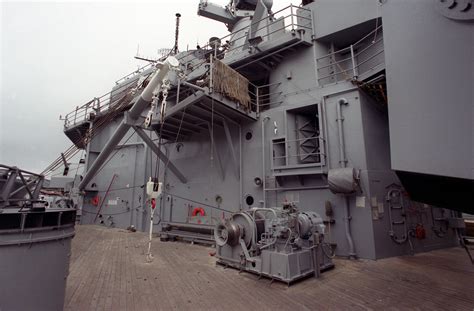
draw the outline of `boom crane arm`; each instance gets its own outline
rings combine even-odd
[[[150,81],[141,94],[139,98],[128,112],[126,119],[125,117],[105,145],[97,158],[93,163],[78,186],[78,191],[83,190],[110,155],[114,149],[128,131],[134,122],[137,122],[139,118],[144,111],[150,104],[152,102],[154,93],[161,85],[168,72],[173,68],[177,68],[179,64],[178,60],[170,55],[163,63],[157,63],[157,69],[150,80]]]

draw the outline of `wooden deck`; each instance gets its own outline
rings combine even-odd
[[[263,310],[349,310],[370,309],[427,309],[474,310],[474,268],[461,248],[454,248],[416,255],[373,261],[360,261],[335,260],[336,268],[323,274],[322,278],[305,280],[288,287],[284,284],[264,279],[258,280],[257,276],[215,265],[215,258],[209,255],[213,248],[177,242],[161,242],[157,238],[153,243],[154,262],[148,264],[145,258],[146,234],[92,226],[76,226],[77,234],[73,240],[70,273],[67,284],[65,310],[244,310],[248,309]]]

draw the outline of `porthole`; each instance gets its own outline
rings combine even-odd
[[[254,200],[253,196],[249,195],[246,195],[245,200],[246,204],[250,206],[254,204]]]

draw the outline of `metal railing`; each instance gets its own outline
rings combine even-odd
[[[141,67],[135,71],[132,72],[124,76],[116,81],[115,80],[116,85],[126,80],[131,78],[131,77],[136,75],[140,73],[142,73],[146,70],[151,68],[153,64],[153,62],[149,62],[149,63]]]
[[[277,105],[283,103],[283,99],[279,97],[283,96],[283,91],[272,91],[272,87],[277,87],[282,84],[279,82],[269,84],[259,85],[249,82],[249,94],[251,99],[250,102],[250,111],[255,112],[258,117],[262,111],[268,109],[272,105]],[[273,96],[273,102],[271,100]]]
[[[130,92],[132,88],[136,86],[137,80],[132,78],[130,81],[121,85],[117,88],[99,97],[94,98],[88,102],[81,106],[77,106],[74,110],[68,113],[63,117],[59,119],[64,121],[64,128],[66,129],[77,124],[90,120],[91,116],[90,114],[96,115],[99,113],[104,113],[114,107],[117,102]]]
[[[248,112],[255,112],[258,117],[260,112],[268,108],[272,105],[283,103],[283,99],[279,97],[283,96],[283,91],[276,91],[272,89],[279,87],[283,82],[278,82],[261,85],[257,85],[249,81],[248,82],[248,93],[250,96],[250,104]],[[216,90],[213,86],[213,79],[209,79],[206,84],[202,85],[205,89],[206,87],[210,90]],[[245,107],[241,106],[237,107],[241,109],[245,111]],[[179,95],[177,98],[181,98]]]
[[[273,169],[297,168],[302,167],[323,166],[325,161],[326,154],[322,151],[324,147],[325,141],[324,137],[319,136],[317,137],[313,137],[294,139],[290,140],[284,139],[280,139],[272,141],[272,150],[274,151],[272,157],[272,164]],[[316,152],[301,152],[300,148],[301,142],[311,140],[317,141],[316,145],[319,150]],[[315,161],[302,160],[302,157],[314,157]],[[287,147],[291,145],[292,149]],[[289,152],[289,150],[294,150],[293,152]]]
[[[281,82],[272,83],[258,86],[257,85],[258,90],[257,105],[259,113],[264,110],[268,109],[272,106],[277,105],[283,103],[283,91],[279,90],[275,90],[283,83]]]
[[[99,97],[94,98],[82,106],[78,106],[72,111],[60,119],[64,121],[64,128],[66,129],[86,121],[90,121],[91,113],[95,115],[99,113],[105,113],[115,106],[117,102],[133,88],[136,84],[136,79],[132,79],[131,81],[122,85],[117,89],[111,91]],[[281,95],[283,91],[273,92],[265,92],[264,89],[270,89],[274,86],[278,86],[282,83],[280,82],[269,84],[259,85],[249,82],[250,107],[250,111],[254,112],[258,115],[260,111],[270,105],[275,104],[274,102],[270,103],[270,96]],[[211,88],[210,82],[207,86]]]
[[[248,92],[250,96],[250,109],[251,111],[255,111],[258,116],[259,112],[259,91],[259,87],[256,85],[250,82],[249,83],[249,90]]]
[[[252,26],[261,23],[263,25],[254,30],[255,34],[261,37],[263,41],[267,41],[276,36],[286,33],[296,34],[308,31],[312,35],[314,34],[311,10],[294,5],[290,5],[268,16],[258,20],[253,20],[251,25],[222,37],[221,42],[229,41],[227,49],[216,50],[208,44],[204,45],[201,49],[218,58],[222,58],[227,54],[241,50],[248,46],[247,40],[241,40],[247,37],[247,33]],[[81,106],[77,106],[74,110],[59,119],[64,121],[64,128],[66,129],[77,124],[90,120],[91,113],[95,115],[108,111],[117,101],[116,99],[126,94],[133,87],[137,80],[133,79],[147,70],[152,68],[154,62],[151,62],[146,65],[131,73],[117,80],[116,83],[120,87],[99,97],[98,96]],[[251,97],[251,110],[259,114],[261,103],[265,106],[269,106],[269,97],[273,94],[265,93],[261,90],[268,85],[259,86],[249,83],[249,93]],[[182,68],[188,68],[187,64],[198,59],[198,63],[194,63],[192,67],[195,69],[209,62],[209,58],[200,59],[196,56],[189,58],[189,53],[177,58],[180,61],[185,61]],[[163,60],[166,56],[159,59]]]
[[[221,60],[226,54],[230,54],[237,51],[242,50],[246,47],[249,47],[249,43],[245,39],[250,28],[255,25],[262,23],[262,26],[253,30],[256,36],[259,36],[263,41],[267,41],[278,35],[285,33],[289,33],[294,34],[308,31],[314,34],[311,10],[294,5],[290,5],[266,17],[256,20],[252,20],[250,25],[220,38],[220,42],[228,42],[227,49],[217,50],[208,43],[200,48],[206,52],[213,55]],[[195,60],[199,60],[198,56],[190,59],[188,54],[178,58],[178,60],[182,60],[186,58],[185,67],[187,69],[187,64]],[[204,59],[193,65],[193,68],[197,68],[209,61]]]
[[[382,25],[372,31],[355,43],[347,47],[320,57],[316,59],[316,63],[318,75],[318,84],[323,86],[327,84],[336,83],[340,81],[351,80],[356,80],[361,76],[383,65],[384,63],[384,51]]]

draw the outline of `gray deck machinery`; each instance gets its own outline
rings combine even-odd
[[[71,241],[75,233],[75,227],[76,210],[67,206],[61,207],[51,207],[47,201],[40,199],[40,192],[43,186],[44,176],[26,171],[21,169],[0,164],[0,310],[63,310],[66,283],[69,272],[69,261],[71,253]]]
[[[218,224],[214,232],[217,248],[216,256],[219,264],[233,267],[289,283],[302,278],[312,275],[319,278],[320,272],[333,267],[330,245],[324,242],[324,228],[323,220],[316,212],[300,212],[293,203],[287,203],[281,208],[255,208],[233,214],[230,218]]]

